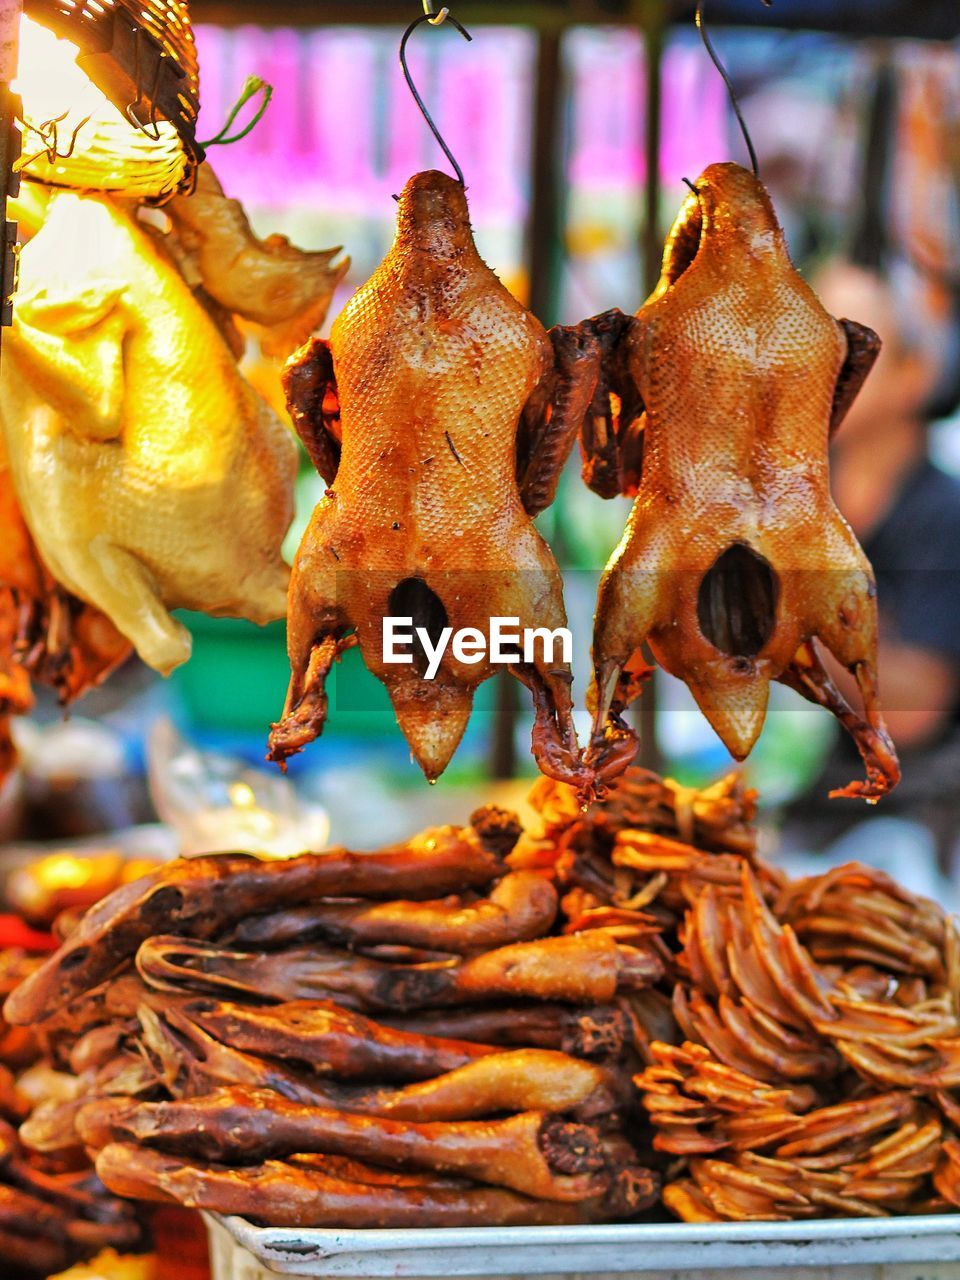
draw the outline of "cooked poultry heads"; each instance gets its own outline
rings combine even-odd
[[[778,679],[834,713],[858,744],[868,775],[837,794],[875,799],[898,782],[899,768],[878,701],[876,669],[877,610],[872,570],[849,527],[831,500],[826,444],[856,395],[880,348],[876,334],[853,322],[833,320],[793,267],[768,196],[756,177],[733,163],[707,167],[687,199],[667,242],[660,283],[634,320],[611,314],[594,323],[608,353],[602,382],[584,436],[587,482],[604,494],[619,490],[637,495],[628,526],[601,583],[594,634],[595,697],[594,756],[622,746],[629,732],[619,717],[649,672],[639,652],[646,641],[663,668],[684,680],[726,747],[738,760],[748,755],[763,725],[771,680]],[[865,707],[863,719],[848,705],[821,663],[819,641],[855,676]]]
[[[165,674],[190,655],[190,634],[169,612],[178,606],[266,622],[285,613],[287,572],[279,547],[291,519],[296,450],[282,423],[244,380],[220,331],[195,298],[155,236],[140,227],[133,212],[109,200],[63,192],[53,197],[43,226],[21,252],[21,281],[13,327],[4,343],[0,412],[18,496],[43,562],[63,588],[105,612],[149,664]]]
[[[400,198],[396,240],[384,261],[336,320],[330,343],[310,342],[287,367],[286,386],[293,420],[328,488],[300,545],[291,582],[288,633],[291,680],[283,718],[270,735],[270,758],[282,762],[318,736],[327,715],[324,681],[340,652],[358,642],[368,668],[384,683],[413,754],[429,780],[442,773],[464,733],[476,687],[495,672],[485,654],[474,662],[459,661],[447,649],[434,680],[426,680],[423,653],[416,650],[409,666],[384,661],[383,618],[390,615],[411,617],[436,642],[441,628],[476,628],[486,637],[492,616],[519,619],[520,628],[564,626],[561,574],[531,518],[552,501],[560,471],[592,394],[596,368],[576,330],[555,330],[551,339],[481,260],[473,242],[463,187],[438,171],[412,177]],[[543,772],[581,785],[586,779],[572,724],[569,667],[537,650],[535,659],[509,668],[531,690],[536,707],[533,752]]]

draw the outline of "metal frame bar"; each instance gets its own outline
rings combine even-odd
[[[7,200],[16,196],[19,191],[20,179],[13,167],[21,152],[21,136],[15,120],[20,111],[19,99],[11,92],[10,85],[16,74],[19,46],[19,31],[23,0],[0,0],[0,327],[11,325],[13,316],[13,300],[17,278],[17,225],[7,219]]]

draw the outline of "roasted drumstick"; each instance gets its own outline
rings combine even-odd
[[[577,1007],[556,1003],[536,1003],[509,1005],[496,1004],[488,1007],[415,1012],[402,1015],[379,1015],[380,1021],[396,1028],[425,1035],[446,1034],[460,1039],[485,1045],[518,1046],[558,1050],[582,1058],[617,1058],[630,1040],[630,1017],[624,1009],[615,1005]]]
[[[225,854],[178,861],[163,866],[139,880],[121,887],[89,911],[61,948],[9,996],[4,1008],[5,1019],[18,1026],[38,1021],[75,996],[111,976],[160,927],[179,936],[209,939],[245,916],[333,894],[387,899],[398,894],[414,897],[486,887],[503,872],[499,858],[484,846],[476,830],[450,827],[424,833],[402,846],[364,855],[337,849],[280,861],[262,861],[245,855]]]
[[[432,644],[468,628],[486,638],[492,617],[516,619],[521,630],[562,628],[565,622],[560,571],[531,519],[553,500],[560,472],[593,394],[597,362],[585,348],[595,341],[576,330],[556,330],[551,338],[481,260],[474,246],[464,186],[439,172],[413,176],[400,195],[396,240],[382,264],[337,317],[329,344],[313,340],[294,356],[285,373],[288,407],[313,462],[330,487],[317,507],[298,551],[291,585],[288,636],[291,680],[282,719],[270,734],[270,756],[281,763],[317,737],[327,718],[326,678],[344,649],[358,643],[366,665],[386,687],[410,749],[429,780],[443,773],[467,725],[475,689],[497,670],[488,654],[447,649],[429,680],[424,642],[413,643],[404,662],[390,663],[384,651],[384,618],[404,616],[426,632]],[[573,727],[569,664],[539,641],[509,668],[532,692],[536,718],[532,749],[543,772],[578,785],[588,785]]]
[[[598,1137],[591,1128],[540,1112],[528,1112],[497,1120],[420,1124],[313,1107],[288,1101],[276,1093],[238,1088],[223,1088],[196,1100],[150,1104],[115,1098],[92,1103],[78,1116],[78,1130],[86,1145],[98,1149],[112,1142],[136,1142],[189,1158],[228,1164],[257,1164],[264,1160],[311,1152],[344,1156],[396,1169],[416,1169],[463,1176],[545,1199],[578,1201],[603,1192],[610,1179],[604,1175],[604,1153]]]
[[[608,345],[608,379],[620,421],[595,408],[585,440],[588,481],[601,492],[620,491],[637,495],[626,531],[601,583],[594,634],[595,698],[594,755],[622,751],[627,728],[620,716],[650,672],[640,654],[645,642],[663,667],[686,682],[708,720],[736,760],[748,755],[763,725],[771,680],[780,680],[834,713],[853,737],[866,765],[867,780],[850,784],[839,794],[877,798],[896,784],[900,772],[879,704],[876,669],[877,609],[871,566],[830,495],[827,446],[875,360],[880,341],[869,328],[830,316],[793,266],[767,192],[752,174],[735,164],[713,164],[695,182],[667,242],[660,282],[637,316],[614,333],[606,317],[597,332]],[[818,643],[856,678],[864,706],[863,717],[849,707],[822,664]]]
[[[612,1112],[618,1104],[619,1081],[607,1070],[560,1053],[533,1049],[506,1051],[484,1056],[456,1070],[403,1087],[358,1088],[335,1084],[315,1074],[225,1045],[179,1013],[171,1011],[161,1017],[145,1009],[141,1013],[143,1045],[175,1096],[197,1097],[221,1085],[246,1085],[258,1089],[270,1089],[285,1097],[309,1105],[421,1122],[471,1119],[532,1110],[574,1114],[583,1121]]]
[[[557,912],[557,895],[552,883],[534,872],[515,872],[507,875],[492,889],[489,898],[469,903],[458,898],[423,902],[395,901],[383,903],[351,902],[320,902],[242,920],[229,935],[230,944],[240,947],[275,947],[320,938],[341,946],[362,947],[389,943],[457,954],[493,949],[510,943],[540,937],[551,929]]]
[[[575,1004],[608,1002],[619,989],[649,986],[665,974],[664,962],[657,950],[620,946],[607,933],[593,932],[521,943],[461,960],[411,965],[393,964],[314,946],[270,953],[247,953],[165,936],[148,938],[137,954],[138,970],[146,982],[159,989],[182,990],[184,986],[210,991],[238,991],[262,999],[285,1001],[328,999],[362,1010],[403,1012],[408,1010],[515,997],[567,1001]]]
[[[496,1051],[493,1047],[394,1030],[332,1004],[312,1001],[293,1002],[260,1008],[200,999],[183,1005],[181,1013],[213,1036],[236,1049],[309,1064],[316,1072],[349,1080],[422,1080],[453,1070]]]
[[[178,1203],[188,1207],[245,1216],[280,1227],[330,1226],[343,1228],[432,1226],[513,1225],[590,1222],[633,1215],[654,1201],[658,1184],[655,1174],[640,1168],[627,1171],[631,1178],[620,1178],[609,1196],[577,1203],[538,1200],[506,1190],[450,1180],[411,1182],[406,1175],[378,1173],[353,1163],[347,1169],[333,1159],[311,1161],[309,1165],[268,1161],[252,1168],[240,1169],[200,1164],[128,1144],[110,1144],[97,1155],[97,1170],[106,1185],[117,1193],[136,1198]],[[342,1175],[347,1171],[354,1174],[352,1181]]]

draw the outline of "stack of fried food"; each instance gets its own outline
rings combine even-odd
[[[29,1027],[73,1080],[70,1090],[36,1108],[21,1128],[21,1141],[48,1160],[93,1153],[100,1179],[116,1195],[238,1214],[274,1226],[426,1226],[578,1223],[636,1217],[658,1201],[684,1221],[707,1221],[928,1213],[960,1206],[960,937],[942,909],[856,863],[793,882],[758,855],[752,823],[756,797],[734,775],[699,793],[633,768],[601,802],[581,811],[569,787],[543,779],[532,793],[542,829],[523,831],[515,815],[485,807],[463,828],[438,828],[378,853],[325,852],[270,863],[231,853],[171,863],[116,891],[75,924],[60,948],[9,994],[4,1015],[15,1027]]]
[[[548,876],[506,865],[521,828],[514,816],[491,808],[477,811],[468,827],[432,829],[404,845],[361,855],[338,849],[277,862],[230,854],[174,862],[113,893],[86,914],[57,951],[8,997],[4,1013],[13,1025],[35,1027],[55,1060],[69,1065],[79,1082],[71,1097],[39,1106],[20,1131],[24,1142],[50,1159],[81,1147],[96,1152],[96,1171],[114,1194],[230,1213],[281,1226],[432,1226],[590,1222],[632,1217],[657,1201],[660,1180],[635,1145],[631,1020],[620,996],[664,981],[669,959],[655,931],[594,928],[575,936],[557,933],[558,896]]]
[[[108,1248],[129,1252],[143,1247],[143,1235],[134,1204],[108,1194],[94,1171],[85,1162],[74,1168],[68,1162],[43,1157],[29,1151],[18,1138],[16,1130],[6,1119],[0,1119],[0,1246],[5,1266],[4,1275],[23,1273],[49,1275]]]
[[[146,1243],[135,1206],[108,1193],[81,1148],[46,1155],[29,1149],[17,1134],[17,1127],[27,1121],[37,1099],[69,1095],[75,1086],[69,1076],[52,1070],[44,1061],[41,1039],[32,1028],[14,1027],[0,1020],[0,1241],[5,1277],[46,1275],[98,1254],[104,1247],[126,1251],[142,1249]],[[0,951],[0,993],[6,995],[41,964],[41,956],[13,947]]]
[[[960,941],[955,924],[937,904],[911,895],[881,871],[853,863],[795,882],[757,856],[748,828],[754,799],[732,778],[697,796],[633,770],[606,808],[573,816],[561,790],[544,783],[536,794],[547,836],[523,849],[523,861],[543,865],[555,849],[554,873],[570,930],[597,920],[627,931],[655,923],[672,958],[674,979],[650,991],[626,994],[634,1015],[636,1044],[647,1064],[634,1081],[655,1132],[654,1149],[674,1158],[666,1170],[663,1203],[685,1221],[709,1221],[928,1213],[960,1205]]]

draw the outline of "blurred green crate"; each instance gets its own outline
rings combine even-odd
[[[177,615],[193,634],[193,657],[171,675],[171,685],[193,728],[263,735],[271,722],[279,719],[290,675],[285,646],[285,623],[280,621],[261,628],[251,623],[181,611]],[[396,732],[395,718],[385,688],[366,669],[356,647],[345,654],[328,683],[331,725],[338,733],[355,737],[381,737],[387,732]],[[474,722],[481,731],[490,725],[486,717],[492,712],[495,681],[487,681],[476,693]]]

